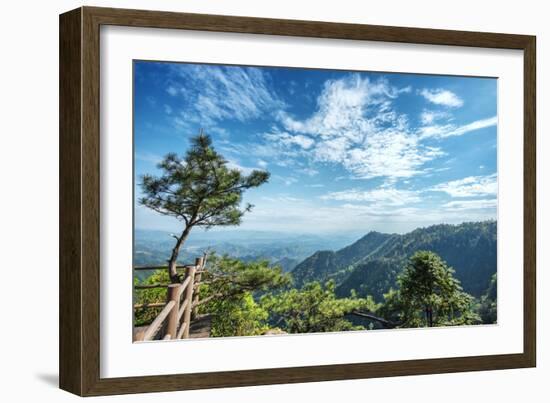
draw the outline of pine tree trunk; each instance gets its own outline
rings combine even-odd
[[[188,225],[184,230],[181,235],[177,240],[176,244],[172,250],[171,256],[168,262],[168,272],[170,279],[171,283],[176,283],[181,282],[177,273],[177,260],[181,247],[184,243],[188,236],[192,227]]]

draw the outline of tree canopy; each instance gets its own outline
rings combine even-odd
[[[389,320],[400,323],[400,327],[412,327],[454,325],[479,323],[479,318],[474,309],[474,299],[468,294],[463,291],[459,281],[453,275],[454,271],[435,253],[427,251],[418,251],[410,258],[406,267],[398,279],[398,290],[391,290],[384,295],[384,303],[378,312]]]
[[[302,289],[291,289],[275,295],[267,295],[261,298],[261,303],[271,314],[270,322],[290,333],[328,332],[365,329],[361,326],[356,326],[344,317],[356,310],[375,310],[374,301],[370,298],[360,299],[353,296],[349,298],[336,298],[334,281],[329,281],[324,286],[318,282],[307,283]]]

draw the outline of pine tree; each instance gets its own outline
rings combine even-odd
[[[240,209],[243,192],[248,189],[257,187],[267,182],[270,175],[267,171],[254,170],[247,176],[238,170],[228,167],[228,161],[213,149],[211,138],[202,132],[191,140],[191,146],[183,158],[174,153],[168,154],[157,166],[162,172],[161,176],[144,175],[141,179],[141,189],[144,196],[140,198],[139,203],[161,214],[174,217],[184,223],[180,235],[174,235],[176,241],[168,261],[169,276],[172,282],[180,281],[176,269],[176,264],[179,252],[194,227],[210,228],[217,226],[228,226],[239,225],[245,213],[251,211],[253,206],[249,204]]]
[[[385,306],[381,308],[380,313],[393,320],[401,321],[400,327],[410,327],[455,325],[479,323],[479,317],[474,310],[474,298],[463,291],[459,281],[453,276],[454,272],[437,254],[429,251],[417,251],[409,260],[405,269],[398,279],[399,290],[391,290],[385,297]]]

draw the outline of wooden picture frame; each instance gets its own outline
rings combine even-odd
[[[84,7],[60,15],[60,309],[60,388],[82,396],[165,391],[320,381],[532,367],[536,365],[536,302],[535,286],[536,252],[536,148],[535,144],[536,82],[536,48],[534,36],[348,24],[134,10]],[[524,237],[523,254],[524,304],[523,353],[513,354],[315,366],[116,378],[100,378],[99,256],[100,234],[99,110],[100,30],[101,25],[107,25],[309,37],[507,49],[516,49],[524,51]]]

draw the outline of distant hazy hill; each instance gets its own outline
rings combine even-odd
[[[328,248],[341,248],[356,239],[357,235],[350,234],[326,235],[282,233],[266,231],[249,231],[237,229],[224,231],[193,231],[183,248],[183,252],[180,257],[180,263],[192,262],[196,256],[200,255],[205,251],[215,251],[218,255],[226,254],[247,261],[262,259],[267,259],[273,264],[279,265],[286,271],[292,270],[297,264],[317,250]],[[136,229],[134,241],[134,265],[165,265],[175,241],[168,232]]]
[[[465,291],[477,297],[487,290],[492,275],[496,273],[497,263],[497,225],[495,221],[484,221],[486,222],[466,223],[458,225],[436,225],[425,228],[420,228],[403,235],[371,232],[351,245],[337,251],[318,251],[296,266],[292,272],[297,286],[313,280],[325,281],[332,278],[338,283],[337,292],[340,296],[347,296],[353,288],[361,295],[372,295],[378,300],[392,286],[407,260],[417,250],[431,250],[440,255],[456,272],[456,277],[461,281]]]

